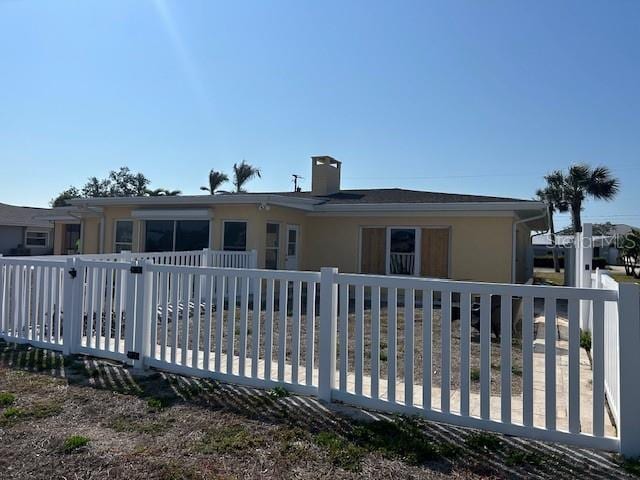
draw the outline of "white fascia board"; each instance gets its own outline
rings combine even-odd
[[[457,202],[455,203],[399,203],[369,204],[339,204],[333,205],[331,204],[319,205],[314,208],[314,212],[323,213],[352,213],[356,214],[367,213],[380,214],[386,212],[392,212],[395,214],[406,214],[410,212],[418,213],[427,212],[467,213],[482,214],[489,214],[494,215],[498,212],[506,212],[510,215],[513,215],[515,211],[526,210],[540,211],[546,208],[545,204],[541,202],[485,202],[463,203]]]
[[[210,211],[207,209],[137,209],[131,211],[131,217],[135,219],[146,220],[210,220]]]
[[[114,206],[118,205],[145,206],[171,206],[194,205],[206,206],[225,205],[262,204],[278,205],[306,210],[312,210],[314,205],[319,203],[317,199],[295,198],[280,195],[262,194],[221,194],[215,195],[175,196],[141,197],[108,197],[75,199],[68,201],[73,206]]]

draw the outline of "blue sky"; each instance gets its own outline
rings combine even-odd
[[[303,174],[303,188],[310,185],[310,155],[329,154],[343,161],[343,188],[394,187],[529,198],[542,183],[543,173],[577,162],[609,165],[622,180],[622,191],[615,203],[589,203],[584,220],[625,222],[640,225],[640,3],[634,0],[604,1],[459,1],[375,2],[369,1],[307,2],[122,1],[0,0],[0,202],[44,206],[60,190],[125,165],[150,177],[154,185],[196,194],[212,168],[229,172],[233,163],[244,159],[262,168],[263,178],[248,185],[254,192],[292,189],[290,173]]]

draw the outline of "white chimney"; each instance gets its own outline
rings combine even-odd
[[[341,162],[329,156],[312,156],[312,194],[321,196],[334,194],[340,191],[340,178]]]

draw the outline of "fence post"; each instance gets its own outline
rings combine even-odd
[[[142,271],[137,277],[135,315],[134,352],[138,353],[138,358],[134,358],[133,368],[140,370],[145,368],[145,358],[150,357],[150,324],[153,319],[152,310],[152,291],[153,273],[149,271],[150,262],[145,260],[136,266],[143,268]]]
[[[209,248],[203,248],[202,251],[201,258],[201,262],[200,266],[205,267],[210,266],[208,265],[209,261]]]
[[[121,256],[120,259],[121,262],[126,262],[128,263],[132,261],[132,252],[128,250],[122,250],[120,253]]]
[[[8,279],[6,273],[7,267],[0,262],[0,335],[0,339],[4,339],[6,332],[6,323],[7,321],[5,317],[5,291],[8,292],[9,288],[7,285]],[[0,254],[0,261],[2,260],[2,254]]]
[[[636,379],[640,366],[640,285],[632,283],[619,283],[619,290],[619,395],[620,399],[618,432],[620,439],[620,448],[623,455],[629,457],[635,457],[640,456],[640,382]]]
[[[258,268],[257,267],[257,250],[253,249],[250,253],[251,253],[250,258],[250,263],[249,268],[254,269]]]
[[[77,298],[76,284],[81,281],[77,279],[76,258],[67,258],[65,269],[65,274],[63,277],[63,289],[64,293],[63,304],[63,329],[62,333],[63,341],[63,355],[68,355],[76,351],[76,334],[79,329],[80,323],[78,320],[78,314],[80,310],[77,305],[79,299],[81,302],[81,297]]]
[[[335,385],[337,320],[338,288],[335,277],[338,272],[338,268],[328,267],[321,268],[320,315],[319,340],[319,355],[318,394],[319,398],[327,402],[331,401],[332,390]]]

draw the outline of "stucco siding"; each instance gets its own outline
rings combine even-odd
[[[511,258],[512,245],[511,241],[513,218],[506,217],[398,217],[309,217],[306,240],[303,244],[303,269],[316,270],[324,266],[334,266],[345,272],[358,272],[360,228],[366,226],[408,226],[423,227],[434,226],[450,228],[450,278],[457,280],[472,280],[498,282],[511,282]]]

